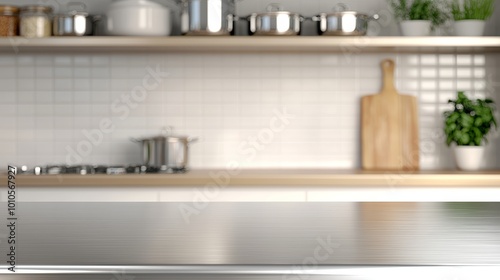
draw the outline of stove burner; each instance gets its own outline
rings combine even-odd
[[[109,167],[105,166],[99,165],[101,166],[95,166],[93,167],[94,173],[95,174],[107,174],[107,168]]]
[[[66,172],[61,174],[77,174],[82,175],[93,174],[94,172],[94,170],[92,166],[88,165],[82,165],[78,166],[70,166],[66,167]]]
[[[30,170],[26,165],[19,169],[19,174],[49,175],[71,174],[78,175],[104,174],[106,175],[135,174],[167,174],[184,173],[188,170],[184,168],[167,168],[165,165],[160,168],[152,166],[138,165],[124,166],[84,165],[67,166],[63,165],[50,165],[46,166],[37,166]]]

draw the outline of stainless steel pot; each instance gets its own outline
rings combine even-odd
[[[363,36],[367,33],[369,21],[378,19],[380,17],[376,14],[371,16],[353,11],[348,11],[346,6],[343,4],[337,4],[334,9],[334,13],[322,13],[318,16],[312,17],[312,20],[318,22],[318,30],[320,35],[339,36]]]
[[[235,7],[235,0],[181,0],[181,26],[182,34],[187,35],[231,35],[234,33]]]
[[[167,169],[180,170],[188,168],[188,156],[189,144],[198,140],[197,138],[186,137],[182,136],[170,136],[168,130],[164,130],[163,135],[161,135],[149,138],[137,139],[130,139],[133,141],[141,144],[143,159],[143,163],[148,166],[159,168],[162,170],[169,170]]]
[[[93,34],[93,28],[94,22],[93,17],[89,16],[86,11],[87,9],[85,3],[75,2],[70,2],[67,4],[68,12],[64,14],[55,15],[53,21],[53,32],[54,36],[87,36]]]
[[[301,31],[301,24],[305,19],[297,13],[288,12],[283,10],[282,6],[275,4],[270,4],[267,8],[267,13],[255,13],[249,16],[249,31],[251,35],[268,36],[288,36],[299,35]]]

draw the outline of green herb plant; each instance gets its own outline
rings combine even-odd
[[[449,9],[449,5],[446,5],[444,2],[436,0],[388,0],[391,7],[394,13],[394,17],[399,21],[414,20],[428,20],[432,22],[432,28],[434,29],[439,26],[443,24],[450,18]]]
[[[466,20],[485,20],[489,19],[492,15],[494,10],[494,6],[495,0],[464,0],[463,5],[461,7],[459,0],[453,0],[451,6],[451,10],[453,17],[455,21]]]
[[[494,102],[490,99],[484,99],[470,100],[462,91],[458,91],[458,96],[456,100],[449,100],[449,103],[454,105],[454,110],[444,112],[445,122],[445,128],[444,130],[447,137],[446,145],[450,146],[453,142],[460,146],[481,146],[484,139],[485,144],[488,142],[486,137],[493,125],[497,128],[497,123],[494,114]]]

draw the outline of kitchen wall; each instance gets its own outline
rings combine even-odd
[[[1,108],[0,141],[1,167],[8,163],[19,164],[75,163],[81,158],[82,163],[107,164],[140,163],[139,145],[131,142],[128,138],[157,135],[163,126],[174,126],[175,133],[201,137],[201,141],[192,145],[191,156],[193,168],[223,167],[233,159],[246,167],[309,167],[354,168],[359,166],[359,99],[363,94],[376,93],[380,88],[380,74],[379,63],[383,58],[394,58],[398,66],[397,80],[400,91],[420,97],[420,109],[422,166],[426,168],[451,167],[449,150],[442,145],[441,126],[441,112],[447,108],[446,101],[454,96],[457,89],[469,91],[476,96],[496,95],[498,55],[369,54],[365,55],[339,54],[246,54],[242,55],[206,54],[92,54],[52,55],[2,54],[0,60]],[[494,153],[498,139],[490,145],[490,165],[496,165]],[[101,123],[111,119],[113,126],[111,133],[107,123],[101,130]],[[157,71],[158,84],[150,75]],[[143,89],[147,78],[148,90]]]
[[[172,53],[78,54],[43,54],[9,53],[0,54],[0,168],[5,169],[7,164],[30,165],[89,163],[96,164],[125,164],[140,163],[141,156],[138,144],[131,142],[129,138],[156,135],[165,126],[172,126],[176,134],[200,137],[200,141],[191,146],[191,164],[192,168],[222,168],[232,160],[244,167],[268,167],[289,168],[294,167],[350,169],[359,167],[359,97],[380,90],[380,60],[393,57],[397,64],[397,83],[401,92],[418,96],[420,103],[421,145],[422,165],[424,169],[453,168],[452,153],[443,143],[441,114],[447,107],[446,102],[459,89],[471,92],[475,97],[492,96],[499,102],[498,86],[500,54],[360,54],[358,49],[338,54],[178,54]],[[500,139],[497,134],[492,138],[485,167],[500,168]],[[285,1],[291,8],[317,9],[326,6],[328,1]],[[102,1],[87,1],[91,9],[98,7]],[[249,9],[249,1],[242,1],[240,6]],[[254,5],[265,6],[263,1],[253,1]],[[382,3],[373,1],[375,9]]]

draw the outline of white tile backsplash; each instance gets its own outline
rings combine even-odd
[[[422,168],[427,169],[452,168],[452,162],[442,157],[449,154],[440,135],[442,123],[441,114],[447,107],[447,99],[454,98],[456,89],[466,90],[477,96],[492,95],[498,100],[495,66],[500,59],[499,55],[399,54],[360,54],[356,55],[330,54],[131,54],[0,55],[0,115],[2,119],[0,126],[0,169],[9,164],[46,164],[67,163],[68,151],[88,147],[89,139],[85,136],[96,132],[102,119],[113,120],[114,130],[110,133],[103,133],[102,142],[92,145],[88,155],[82,155],[82,163],[105,164],[119,164],[140,163],[139,147],[128,138],[156,135],[165,126],[173,126],[176,134],[200,137],[200,141],[191,146],[191,168],[223,168],[230,160],[239,160],[242,167],[286,167],[359,168],[359,97],[378,92],[381,86],[380,61],[385,58],[394,58],[397,63],[397,83],[401,92],[419,97],[420,109]],[[152,71],[168,72],[169,76],[156,81],[149,76]],[[493,151],[487,165],[499,168]],[[492,148],[497,152],[498,137],[492,141]]]

